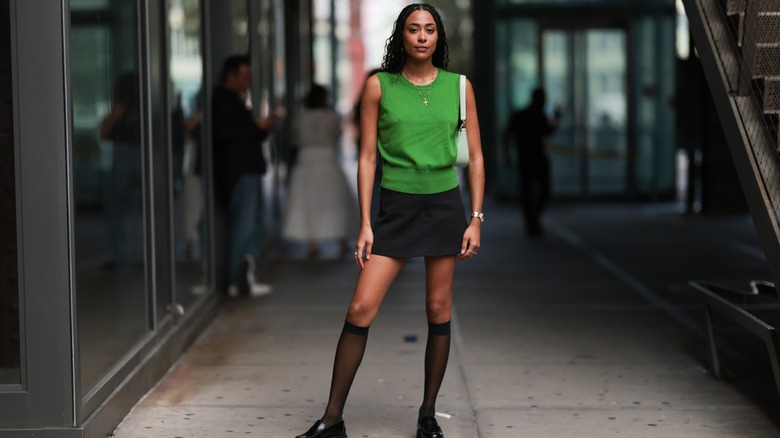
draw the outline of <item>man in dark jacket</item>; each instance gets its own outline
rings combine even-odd
[[[519,179],[519,193],[528,235],[534,237],[542,234],[540,216],[550,196],[550,163],[545,151],[545,138],[553,133],[557,127],[560,111],[556,110],[554,121],[550,121],[544,111],[544,107],[546,103],[546,93],[542,88],[538,88],[533,91],[531,103],[525,108],[514,113],[509,122],[507,129],[507,137],[511,137],[517,150],[517,167]],[[508,163],[508,151],[512,144],[506,141]]]
[[[229,294],[258,295],[270,293],[270,286],[255,282],[254,273],[255,260],[259,253],[264,225],[262,207],[262,178],[267,166],[262,150],[262,145],[278,118],[274,116],[266,119],[254,118],[245,93],[249,90],[251,77],[251,66],[249,58],[244,56],[232,56],[224,62],[221,78],[221,84],[214,89],[212,99],[213,124],[212,128],[215,187],[216,197],[222,200],[228,212],[228,256]]]

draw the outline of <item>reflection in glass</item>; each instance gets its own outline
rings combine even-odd
[[[588,60],[587,64],[588,126],[588,189],[590,194],[598,195],[626,193],[627,152],[626,121],[627,117],[625,33],[620,30],[591,30],[586,33]]]
[[[137,14],[135,3],[121,0],[71,0],[71,56],[73,135],[74,232],[76,293],[82,394],[88,391],[147,331],[148,326],[146,309],[143,204],[142,119],[138,53]]]
[[[674,17],[664,16],[647,16],[635,20],[633,25],[632,64],[638,86],[633,87],[632,94],[633,98],[632,109],[634,111],[636,124],[634,137],[635,149],[632,153],[634,157],[635,175],[635,183],[637,191],[655,196],[661,193],[672,192],[675,182],[675,168],[674,164],[675,148],[675,113],[669,97],[675,95],[675,73],[674,42],[672,38],[658,38],[658,35],[672,35],[674,30]]]
[[[548,148],[550,155],[554,194],[558,196],[579,195],[583,188],[581,182],[582,175],[580,151],[581,127],[576,124],[582,103],[577,97],[584,94],[575,89],[581,82],[572,77],[576,74],[575,61],[575,37],[571,31],[548,30],[544,32],[542,42],[544,65],[544,83],[548,96],[548,104],[561,105],[563,114],[559,127],[548,140]]]
[[[13,89],[11,65],[10,0],[0,0],[0,215],[0,315],[0,384],[21,384],[20,365],[21,355],[20,342],[19,299],[18,280],[16,203],[15,198],[15,156],[13,122]]]
[[[522,19],[497,21],[497,54],[498,54],[496,74],[496,97],[497,138],[504,138],[508,121],[512,113],[528,105],[531,92],[539,83],[538,25],[533,21]],[[511,197],[518,196],[517,192],[518,184],[514,165],[498,166],[495,170],[500,186],[501,193]],[[515,148],[509,148],[508,155],[501,153],[497,157],[502,160],[509,159],[509,163],[515,163],[517,159]]]
[[[199,0],[169,0],[168,7],[170,59],[170,78],[172,94],[171,105],[171,142],[173,161],[174,197],[176,301],[186,309],[197,297],[206,293],[206,240],[204,219],[205,195],[203,181],[202,150],[203,146],[201,125],[203,120],[202,57],[200,40],[201,24],[201,5]]]
[[[538,27],[533,21],[525,20],[513,20],[510,27],[511,37],[510,69],[511,73],[511,101],[513,108],[517,109],[527,106],[530,102],[531,91],[539,85],[539,77],[538,72],[539,66],[537,49],[538,45]]]

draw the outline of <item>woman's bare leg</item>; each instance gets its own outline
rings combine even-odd
[[[366,261],[365,268],[360,272],[353,297],[347,313],[345,324],[338,343],[334,362],[332,379],[328,403],[322,422],[328,427],[341,421],[344,405],[356,373],[362,359],[366,344],[368,329],[378,313],[379,308],[387,291],[404,264],[404,260],[391,258],[373,254],[370,260]]]
[[[419,411],[419,418],[435,415],[435,403],[447,366],[450,347],[450,326],[452,302],[452,289],[456,258],[452,256],[445,257],[426,257],[426,313],[429,326],[425,358],[425,377],[423,401]]]

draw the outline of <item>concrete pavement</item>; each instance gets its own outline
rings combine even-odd
[[[523,234],[518,211],[513,206],[496,204],[487,207],[482,246],[477,259],[460,265],[456,275],[453,351],[438,403],[439,422],[448,438],[501,437],[756,437],[780,437],[780,406],[762,345],[743,332],[724,325],[732,356],[727,362],[733,379],[717,380],[707,372],[701,306],[691,299],[688,280],[712,280],[739,287],[754,279],[769,279],[748,215],[686,218],[674,205],[575,205],[554,207],[547,217],[545,237],[530,241]],[[334,350],[357,273],[351,258],[326,257],[313,261],[285,255],[266,270],[263,280],[274,284],[274,293],[263,298],[227,300],[214,322],[162,381],[135,408],[115,432],[116,438],[188,437],[291,437],[306,430],[322,413],[327,394]],[[425,322],[422,261],[413,259],[396,280],[370,333],[366,355],[347,404],[345,416],[349,437],[414,437],[416,413],[422,394]]]

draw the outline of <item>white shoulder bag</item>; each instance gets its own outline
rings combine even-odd
[[[460,75],[460,113],[457,140],[457,156],[455,164],[458,167],[467,167],[469,163],[469,150],[466,127],[466,75]]]

